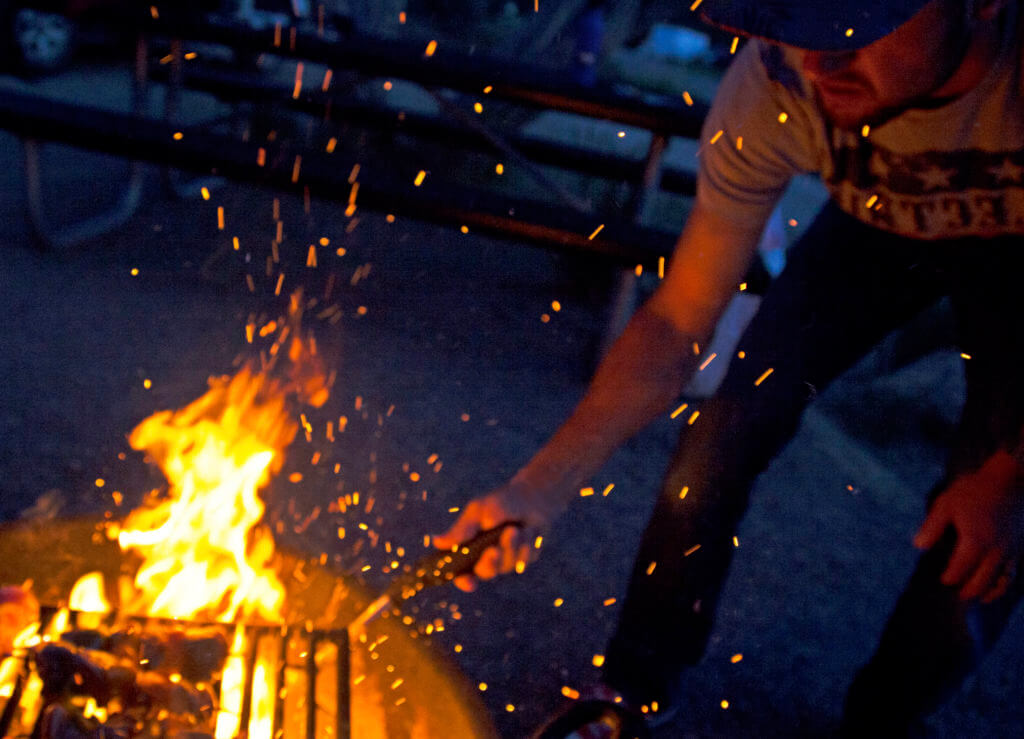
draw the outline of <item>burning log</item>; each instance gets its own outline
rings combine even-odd
[[[208,687],[201,687],[175,673],[136,669],[131,660],[106,652],[76,647],[69,643],[48,643],[34,651],[34,661],[42,686],[41,696],[48,705],[43,715],[41,737],[129,737],[141,732],[167,737],[186,735],[207,736],[201,729],[212,724],[215,710],[214,698]],[[102,724],[70,707],[74,696],[85,696],[102,708],[116,711]],[[227,652],[224,639],[193,639],[192,644],[215,645],[221,656],[220,664],[205,666],[201,673],[209,676],[222,668]],[[187,637],[167,641],[178,646],[177,650],[164,650],[180,657],[184,652],[180,645],[189,643]],[[85,634],[95,639],[91,632],[70,632],[69,636],[81,640]],[[105,638],[115,644],[124,642],[119,633]]]
[[[121,715],[113,717],[102,725],[94,720],[86,719],[76,712],[69,710],[60,704],[51,704],[44,712],[41,724],[41,736],[48,739],[130,739],[137,735],[135,721],[129,717]]]
[[[136,630],[125,630],[106,635],[96,629],[70,631],[62,635],[62,640],[77,647],[109,653],[138,665],[169,675],[177,674],[191,682],[208,681],[223,665],[228,653],[228,641],[222,633],[214,629],[182,631],[177,630],[162,634],[156,633],[141,633]]]

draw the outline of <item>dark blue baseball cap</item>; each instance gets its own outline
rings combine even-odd
[[[698,7],[703,19],[710,24],[739,35],[756,37],[804,49],[822,51],[839,51],[863,48],[893,31],[926,5],[929,0],[703,0]]]

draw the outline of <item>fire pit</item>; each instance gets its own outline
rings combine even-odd
[[[222,625],[227,635],[242,633],[248,645],[236,658],[245,677],[240,706],[236,707],[238,735],[250,735],[245,726],[262,694],[271,704],[270,735],[322,737],[496,737],[480,698],[457,668],[400,619],[386,614],[350,635],[345,628],[374,598],[353,580],[310,558],[278,550],[272,563],[287,591],[281,620],[287,627]],[[89,572],[102,572],[109,600],[117,610],[119,603],[115,585],[123,576],[133,577],[138,566],[107,534],[109,520],[77,519],[29,521],[0,525],[0,555],[6,580],[33,580],[33,591],[42,604],[65,604],[74,582]],[[257,652],[271,652],[277,674],[269,677],[253,670]],[[145,617],[134,621],[145,629]]]

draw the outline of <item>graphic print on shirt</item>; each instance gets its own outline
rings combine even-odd
[[[975,236],[986,237],[1010,233],[1024,234],[1024,151],[986,151],[974,149],[955,151],[929,151],[917,153],[896,153],[865,139],[852,143],[847,135],[844,142],[836,141],[832,151],[834,168],[825,182],[841,208],[880,228],[925,239]]]

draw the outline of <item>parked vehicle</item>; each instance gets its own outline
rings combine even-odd
[[[0,31],[5,64],[29,75],[48,73],[63,68],[80,46],[107,43],[119,37],[111,20],[131,7],[139,8],[139,3],[131,0],[0,0]]]

